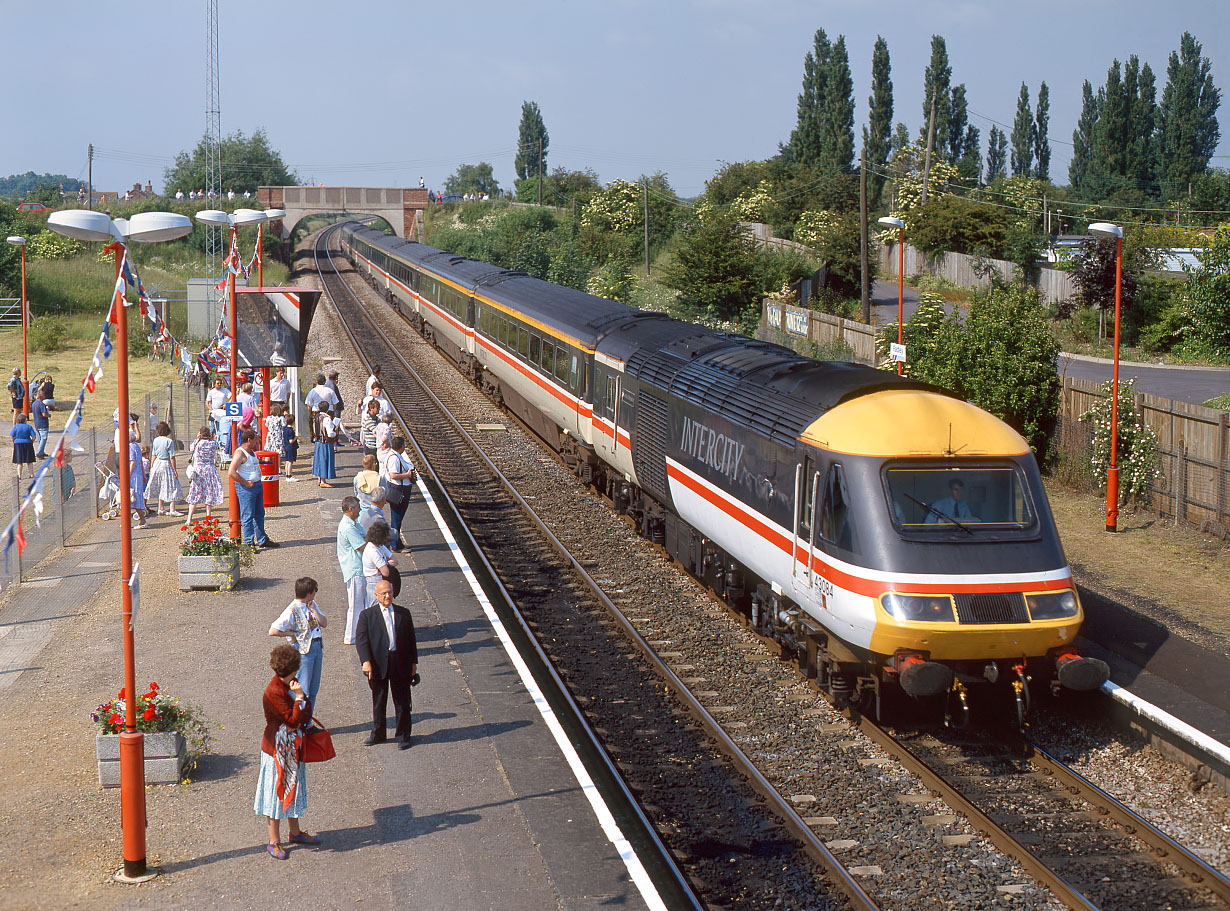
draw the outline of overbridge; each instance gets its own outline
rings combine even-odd
[[[309,215],[342,213],[367,214],[383,217],[400,237],[412,240],[420,239],[422,220],[421,214],[428,204],[428,190],[419,188],[358,187],[327,186],[264,186],[258,188],[257,198],[264,207],[282,209],[287,212],[282,227],[287,237],[299,220]]]

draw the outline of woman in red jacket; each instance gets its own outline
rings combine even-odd
[[[268,854],[282,861],[288,856],[280,841],[280,819],[289,818],[289,844],[320,845],[320,839],[301,831],[299,820],[307,806],[305,764],[299,760],[302,731],[311,723],[312,707],[296,677],[301,661],[298,649],[288,644],[281,644],[272,649],[270,661],[274,674],[264,693],[263,702],[266,726],[262,742],[262,754],[254,804],[254,813],[268,817],[269,833]]]

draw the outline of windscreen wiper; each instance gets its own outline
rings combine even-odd
[[[972,534],[972,530],[954,517],[947,514],[937,509],[931,505],[921,501],[907,493],[906,497],[932,514],[954,525],[964,531],[968,534]]]

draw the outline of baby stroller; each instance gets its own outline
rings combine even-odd
[[[101,515],[103,519],[108,520],[119,517],[121,513],[120,486],[118,475],[103,461],[99,461],[94,465],[99,475],[99,500],[107,504]]]

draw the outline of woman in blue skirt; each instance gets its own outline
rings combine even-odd
[[[280,819],[289,819],[288,843],[302,845],[320,845],[320,839],[301,831],[300,820],[307,806],[306,766],[299,758],[299,745],[303,730],[311,724],[313,708],[297,678],[301,660],[298,649],[288,644],[280,644],[271,651],[270,662],[274,675],[263,694],[263,707],[266,724],[261,746],[261,759],[254,803],[254,814],[267,817],[269,830],[267,852],[276,859],[285,860],[288,855],[280,840]]]
[[[328,488],[334,487],[328,481],[336,477],[335,464],[335,448],[337,437],[337,424],[331,416],[329,403],[323,401],[319,407],[319,413],[316,418],[316,440],[313,459],[312,473],[318,480],[318,486]]]

